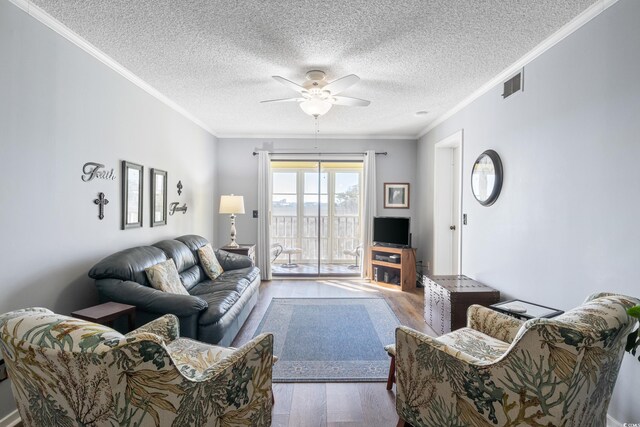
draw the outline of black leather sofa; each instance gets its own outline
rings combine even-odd
[[[210,280],[201,267],[197,250],[209,242],[204,238],[196,235],[186,235],[173,240],[164,240],[153,245],[130,248],[111,255],[97,263],[89,272],[89,276],[94,279],[102,302],[111,301],[136,305],[136,326],[140,326],[167,313],[177,315],[180,321],[180,335],[213,344],[229,346],[257,302],[260,283],[260,273],[248,257],[217,249],[215,253],[224,271],[215,281]],[[189,295],[179,295],[159,291],[151,287],[146,276],[145,269],[169,258],[174,260],[181,279]]]

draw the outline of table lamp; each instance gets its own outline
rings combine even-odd
[[[240,247],[236,241],[236,235],[235,218],[236,214],[245,214],[244,201],[243,196],[232,195],[221,195],[220,201],[219,214],[230,214],[231,224],[231,242],[226,246],[235,248]]]

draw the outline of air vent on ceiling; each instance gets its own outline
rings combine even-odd
[[[504,87],[502,97],[506,98],[515,93],[522,90],[523,86],[523,71],[521,71],[515,75],[505,82],[504,83]]]

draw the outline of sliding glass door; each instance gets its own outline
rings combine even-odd
[[[272,271],[275,276],[360,276],[361,241],[360,232],[362,169],[362,162],[278,161],[272,161],[273,184],[271,229],[273,257]]]

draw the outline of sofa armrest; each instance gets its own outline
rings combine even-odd
[[[184,317],[196,314],[208,307],[208,303],[202,299],[196,296],[186,295],[180,295],[163,292],[150,287],[144,286],[132,281],[123,281],[116,279],[101,279],[96,281],[96,286],[100,294],[111,301],[134,305],[140,309],[151,313],[166,314],[173,314],[179,317]]]
[[[143,333],[151,333],[160,336],[165,342],[166,345],[179,337],[180,326],[178,318],[172,314],[167,314],[144,325],[124,335],[128,337]]]
[[[471,305],[467,312],[467,326],[501,341],[511,343],[514,339],[521,327],[524,321],[479,305]]]
[[[222,267],[224,271],[234,270],[251,267],[253,265],[251,259],[247,256],[228,252],[221,249],[215,250],[215,254]]]

